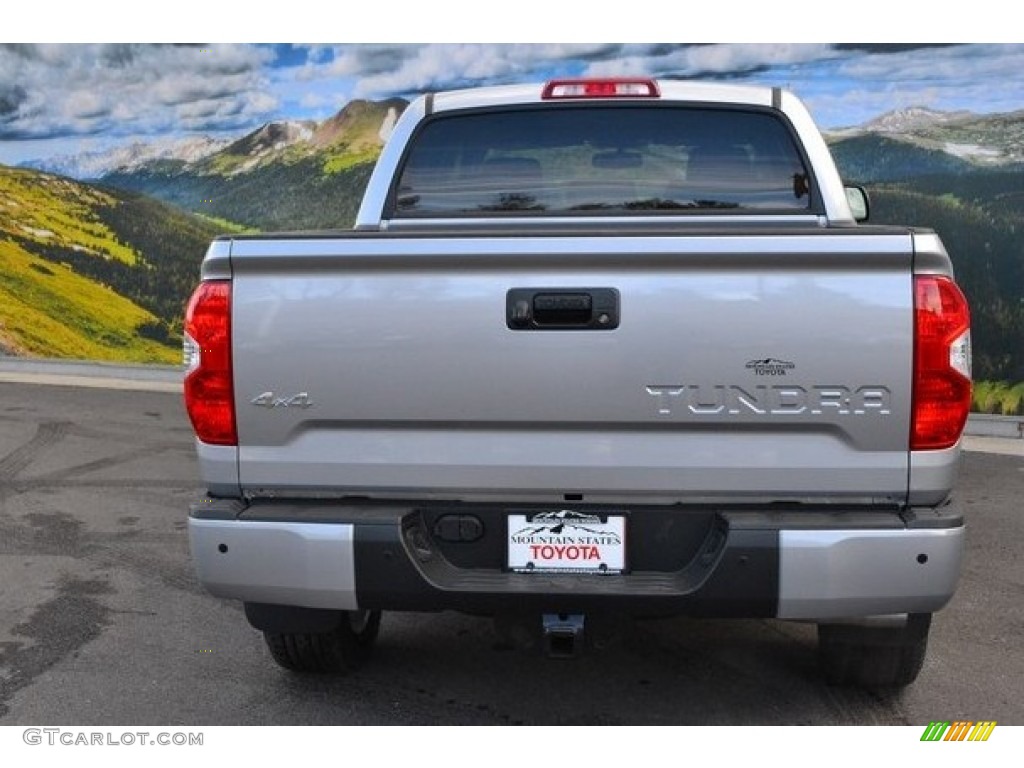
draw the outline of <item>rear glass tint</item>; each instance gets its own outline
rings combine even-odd
[[[394,199],[395,217],[421,217],[651,213],[765,212],[798,213],[811,210],[810,178],[787,126],[773,113],[730,109],[625,105],[610,107],[552,107],[442,115],[426,123],[416,136],[401,173]]]

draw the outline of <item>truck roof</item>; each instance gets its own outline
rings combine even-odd
[[[655,80],[661,95],[650,97],[629,97],[630,101],[641,100],[658,101],[671,100],[768,106],[773,105],[773,93],[779,90],[768,86],[743,85],[661,79]],[[431,112],[471,108],[542,102],[542,94],[546,83],[535,83],[462,89],[434,93],[429,97],[432,101]],[[638,80],[647,80],[639,76]]]

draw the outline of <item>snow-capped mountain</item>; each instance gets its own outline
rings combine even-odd
[[[887,112],[861,125],[827,132],[826,138],[841,165],[845,162],[856,177],[877,180],[930,173],[965,172],[973,168],[1007,167],[1024,162],[1024,111],[1006,113],[978,114],[967,111],[942,111],[919,106]],[[877,164],[884,158],[888,171]],[[897,163],[896,156],[902,157],[904,164]]]
[[[180,138],[156,140],[151,142],[137,141],[100,151],[89,151],[22,162],[21,166],[84,180],[97,179],[114,171],[133,171],[148,163],[159,160],[177,160],[192,164],[222,149],[230,143],[229,139],[206,136],[189,136]]]
[[[864,132],[889,133],[904,133],[969,119],[976,116],[968,111],[946,111],[936,110],[921,106],[913,106],[905,108],[898,109],[885,113],[861,125],[859,129]]]
[[[245,155],[252,158],[256,158],[282,150],[295,143],[307,141],[312,137],[317,125],[315,121],[279,121],[267,123],[254,131],[235,141],[226,147],[227,152],[234,155]]]

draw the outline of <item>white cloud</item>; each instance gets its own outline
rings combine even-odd
[[[575,65],[581,68],[587,61],[613,55],[632,47],[615,44],[572,43],[568,44],[498,44],[459,44],[400,45],[396,44],[334,46],[329,52],[322,48],[310,48],[307,63],[295,71],[295,79],[307,83],[346,78],[356,80],[356,96],[370,97],[412,93],[428,89],[437,89],[465,83],[508,81],[534,77],[538,71]]]
[[[841,75],[866,81],[923,82],[931,81],[954,82],[960,81],[971,82],[985,80],[997,88],[1014,85],[1024,67],[1024,45],[967,45],[943,48],[925,48],[890,54],[876,53],[849,59],[839,70]]]
[[[972,45],[946,48],[930,48],[892,53],[870,53],[844,59],[825,77],[819,76],[795,83],[796,89],[805,99],[819,122],[830,127],[855,125],[891,110],[913,106],[923,106],[943,110],[968,110],[978,112],[1010,112],[1024,108],[1024,80],[1017,74],[1024,70],[1024,46],[998,45]]]
[[[270,114],[278,104],[268,93],[263,68],[272,55],[268,50],[248,45],[179,46],[90,44],[8,46],[0,49],[0,138],[36,138],[104,132],[115,134],[146,133],[178,130],[180,115],[206,114],[211,122],[198,127],[210,130],[243,125]]]
[[[355,96],[370,97],[412,93],[467,85],[544,79],[554,74],[603,76],[620,74],[685,75],[731,75],[767,68],[821,61],[844,55],[828,44],[752,44],[673,45],[645,43],[622,44],[575,43],[509,44],[463,44],[396,45],[344,45],[326,49],[319,47],[309,49],[306,64],[296,69],[291,78],[309,84],[341,79],[355,80]]]
[[[64,101],[62,105],[64,115],[72,119],[89,119],[101,117],[109,113],[110,108],[105,97],[99,93],[81,91],[70,94]]]
[[[618,74],[638,74],[687,76],[693,75],[731,74],[753,71],[761,68],[818,61],[838,56],[830,45],[808,44],[711,44],[642,52],[624,57],[596,62],[587,68],[586,76],[608,76]]]

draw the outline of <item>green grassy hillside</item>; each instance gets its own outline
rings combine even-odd
[[[374,162],[356,161],[354,156],[348,156],[351,166],[333,168],[330,173],[324,172],[325,158],[319,155],[265,164],[243,173],[229,175],[185,172],[171,173],[150,169],[125,174],[115,173],[104,178],[104,183],[152,196],[183,209],[234,222],[263,231],[329,229],[347,228],[352,225]]]
[[[223,228],[137,195],[85,185],[62,177],[0,166],[0,353],[115,361],[175,363],[180,359],[180,319],[184,301],[198,277],[198,266],[209,240]]]
[[[149,195],[190,211],[239,223],[262,231],[332,229],[351,227],[374,164],[382,148],[381,128],[396,118],[407,104],[401,99],[376,102],[357,100],[346,105],[339,113],[319,124],[297,123],[268,123],[218,152],[190,164],[179,161],[161,161],[106,175],[103,183]]]
[[[934,173],[969,173],[975,168],[967,161],[934,148],[926,148],[910,142],[873,134],[868,134],[833,141],[829,148],[844,178],[851,183],[880,182],[906,179]]]

